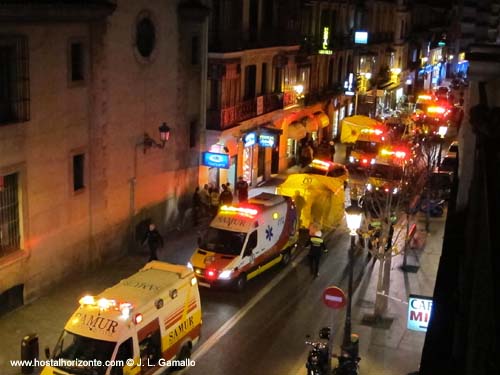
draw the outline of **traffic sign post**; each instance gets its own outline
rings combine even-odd
[[[322,299],[325,305],[332,309],[340,309],[346,305],[346,298],[345,294],[342,289],[335,286],[331,286],[326,288],[323,292]],[[332,322],[328,345],[329,361],[328,359],[329,369],[333,368],[332,367],[331,362],[331,354],[333,351],[333,329],[335,320],[335,316],[332,316]]]
[[[345,306],[347,301],[345,294],[341,289],[335,286],[330,286],[323,291],[323,301],[327,307],[334,309],[339,309]]]

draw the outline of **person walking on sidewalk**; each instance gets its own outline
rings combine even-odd
[[[201,215],[202,203],[201,204],[200,190],[198,186],[197,186],[194,193],[193,192],[192,203],[192,215],[193,225],[196,226],[198,225],[199,219]]]
[[[232,193],[228,190],[227,185],[223,184],[222,187],[222,191],[220,194],[220,204],[223,205],[231,205],[233,200],[233,197]]]
[[[238,200],[240,203],[245,202],[248,200],[248,188],[249,188],[248,184],[243,178],[243,176],[238,176],[238,181],[236,185],[236,189]]]
[[[311,273],[314,277],[319,277],[319,265],[321,256],[323,252],[326,252],[326,247],[322,238],[322,231],[316,231],[313,236],[311,236],[309,240],[307,245],[310,247],[309,254],[310,269]]]
[[[151,223],[149,226],[149,229],[144,238],[143,243],[143,247],[147,242],[150,252],[150,256],[148,262],[155,260],[158,260],[157,253],[158,248],[163,248],[164,244],[163,239],[159,232],[156,228],[155,224]]]

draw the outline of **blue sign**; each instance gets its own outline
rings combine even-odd
[[[407,328],[411,330],[425,332],[427,331],[429,321],[431,317],[432,305],[433,302],[431,297],[422,296],[414,295],[410,295],[408,305],[408,315]]]
[[[210,167],[228,169],[230,164],[229,155],[210,152],[203,152],[202,155],[202,165]]]
[[[357,44],[367,44],[368,40],[368,32],[364,31],[357,31],[355,32],[354,43]]]
[[[244,145],[244,147],[248,147],[253,146],[256,142],[256,134],[253,132],[245,135],[243,139]]]
[[[276,142],[276,139],[274,135],[264,134],[260,134],[259,137],[259,146],[264,147],[274,147]]]

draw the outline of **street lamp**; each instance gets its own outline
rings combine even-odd
[[[154,147],[159,148],[164,148],[166,143],[169,139],[170,135],[170,129],[166,124],[164,121],[161,126],[158,128],[160,135],[160,142],[156,142],[153,138],[150,137],[148,133],[144,133],[143,146],[143,152],[146,153],[146,151],[150,148]]]
[[[348,298],[344,331],[344,334],[342,348],[349,353],[350,353],[349,349],[351,345],[351,315],[353,288],[353,258],[355,246],[355,237],[361,225],[363,210],[355,203],[345,209],[346,219],[347,225],[350,231],[350,239],[349,262]]]

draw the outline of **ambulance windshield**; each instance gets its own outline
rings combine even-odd
[[[379,144],[380,143],[367,141],[357,140],[354,146],[354,150],[360,152],[377,154],[379,149]]]
[[[108,367],[99,364],[111,359],[111,356],[117,343],[94,339],[74,334],[64,330],[55,348],[53,355],[53,360],[57,361],[57,367],[64,371],[79,375],[104,375]]]
[[[237,232],[221,229],[210,227],[209,228],[205,235],[202,239],[200,246],[201,249],[218,253],[230,255],[240,255],[247,233]]]

